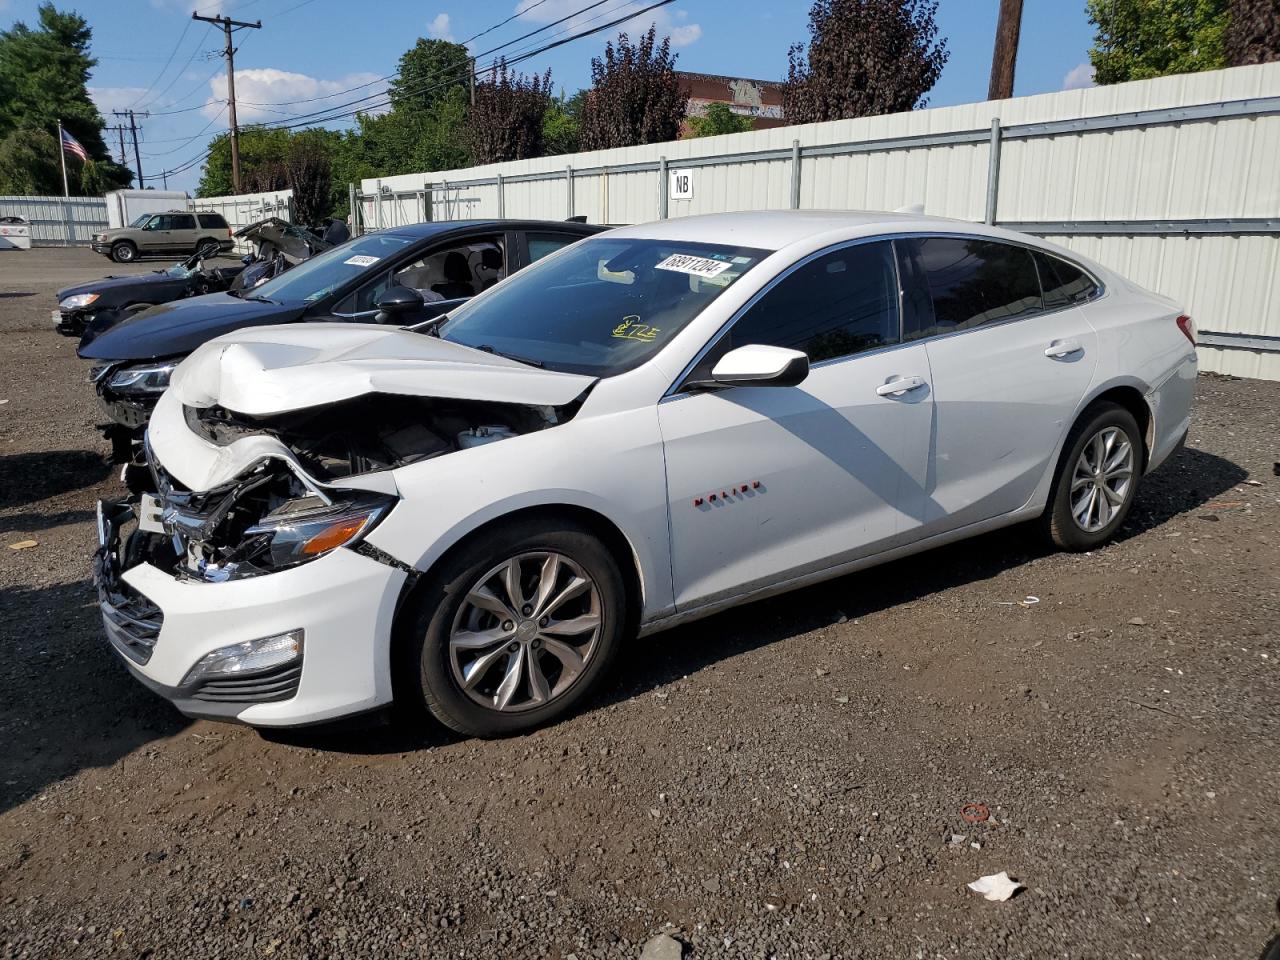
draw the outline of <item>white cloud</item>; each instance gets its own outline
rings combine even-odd
[[[1093,76],[1093,70],[1092,65],[1086,62],[1078,65],[1070,70],[1063,78],[1062,90],[1068,90],[1089,88],[1096,85]]]
[[[287,121],[290,115],[309,114],[324,110],[351,110],[372,104],[367,98],[381,94],[387,86],[376,73],[358,73],[331,80],[270,68],[236,69],[237,119],[241,124],[266,120]],[[225,75],[220,73],[210,79],[211,94],[201,111],[204,116],[211,119],[220,115],[227,99],[227,83]],[[385,111],[385,105],[367,112],[376,113]]]
[[[198,13],[205,16],[218,16],[224,13],[228,4],[229,0],[197,0],[194,4],[189,0],[151,0],[152,6],[158,9],[173,9],[189,15],[193,10]]]
[[[111,111],[119,109],[126,109],[133,106],[148,90],[143,87],[99,87],[89,86],[87,89],[90,97],[102,116],[107,119],[109,124],[116,122],[112,116]]]
[[[441,12],[437,14],[427,25],[428,33],[430,37],[451,42],[455,42],[455,37],[451,29],[450,14]]]
[[[673,13],[665,7],[638,15],[598,35],[602,39],[612,39],[620,32],[628,32],[632,37],[647,30],[651,25],[656,26],[658,37],[670,36],[673,47],[688,46],[702,37],[702,27],[697,23],[689,23],[687,11],[679,10]],[[581,0],[550,0],[540,3],[535,0],[520,0],[515,9],[522,19],[535,23],[545,24],[567,17],[582,6]],[[651,0],[629,0],[631,2],[605,8],[605,12],[591,11],[571,18],[545,35],[550,36],[564,30],[571,32],[597,27],[616,19],[630,10],[645,7]]]

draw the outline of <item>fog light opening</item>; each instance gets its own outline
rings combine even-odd
[[[191,669],[181,684],[187,686],[200,680],[224,676],[233,676],[267,670],[302,659],[304,632],[301,628],[287,632],[218,648],[202,657]]]

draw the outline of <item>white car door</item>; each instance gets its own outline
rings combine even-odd
[[[737,387],[715,390],[681,389],[658,404],[667,470],[674,589],[677,609],[687,609],[879,551],[910,538],[923,521],[932,403],[926,348],[921,344],[900,344],[899,288],[890,242],[853,244],[809,258],[754,300],[687,377],[685,383],[707,380],[715,361],[729,349],[755,342],[805,350],[813,364],[806,381],[795,387]]]
[[[926,342],[933,381],[936,427],[934,463],[925,533],[934,534],[1015,511],[1026,504],[1051,464],[1055,449],[1091,382],[1097,362],[1097,335],[1073,301],[1087,294],[1093,283],[1074,267],[1025,247],[982,239],[937,237],[899,242],[907,288],[906,334]],[[1053,264],[1071,275],[1066,283],[1059,280]]]

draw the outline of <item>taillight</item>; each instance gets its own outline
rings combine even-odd
[[[1181,315],[1176,318],[1176,323],[1180,331],[1186,336],[1190,343],[1194,346],[1196,342],[1196,328],[1193,319],[1187,315]]]

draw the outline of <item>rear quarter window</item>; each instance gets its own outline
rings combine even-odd
[[[1085,302],[1096,297],[1100,289],[1090,276],[1078,267],[1066,261],[1036,250],[1034,255],[1043,290],[1045,309],[1055,309]]]
[[[207,229],[228,229],[228,224],[220,214],[212,213],[202,213],[198,215],[200,226]]]

